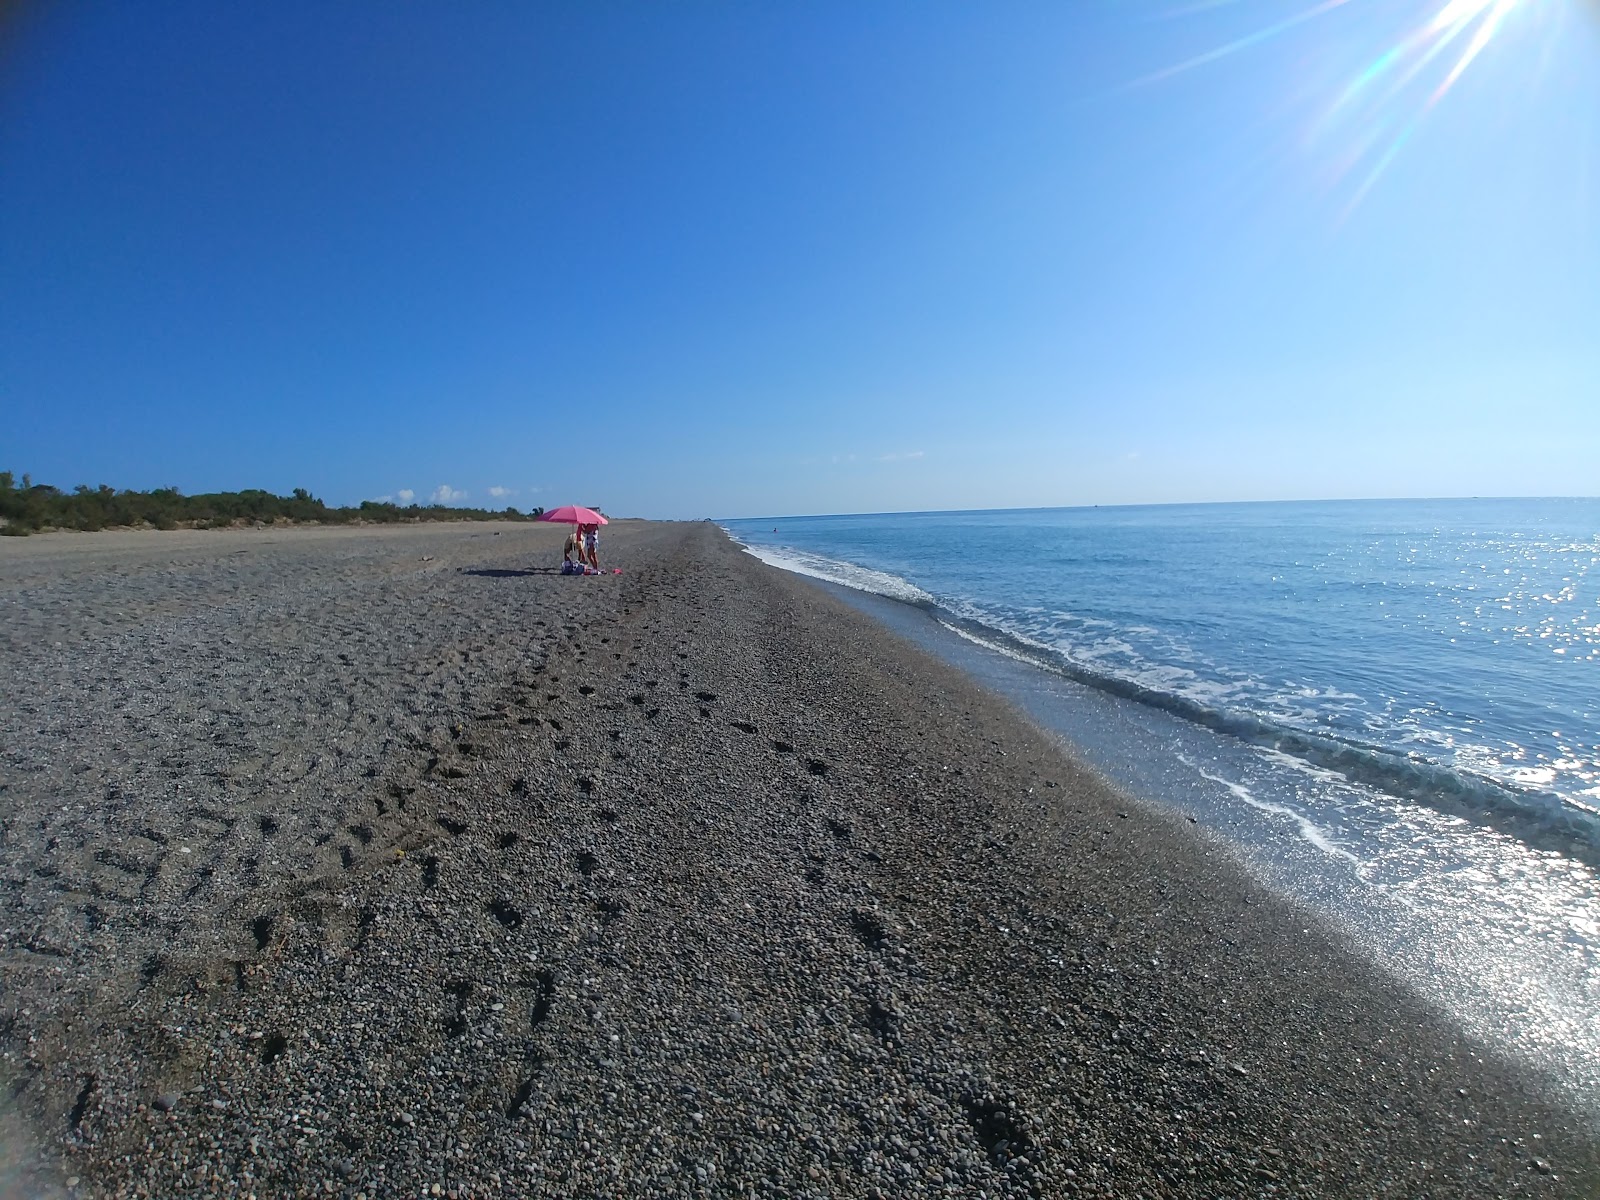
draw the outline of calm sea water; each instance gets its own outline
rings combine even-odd
[[[852,589],[887,619],[906,612],[905,633],[985,648],[963,663],[1016,696],[1122,785],[1200,817],[1286,891],[1329,912],[1476,1030],[1559,1067],[1580,1090],[1600,1083],[1600,521],[1600,499],[1538,499],[1192,505],[725,520],[723,527],[761,559]]]

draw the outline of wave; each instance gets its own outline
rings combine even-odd
[[[1422,755],[1348,738],[1296,728],[1257,713],[1205,703],[1175,691],[1156,688],[1130,677],[1097,671],[1074,663],[1063,655],[991,625],[941,612],[940,623],[959,635],[1105,693],[1132,700],[1262,748],[1284,754],[1387,795],[1504,832],[1536,848],[1560,851],[1600,868],[1600,812],[1555,793],[1499,781],[1482,774],[1439,763]]]
[[[1360,874],[1363,866],[1361,859],[1339,843],[1330,832],[1290,806],[1257,798],[1252,790],[1244,785],[1207,771],[1197,763],[1179,753],[1178,758],[1202,777],[1225,788],[1237,799],[1261,812],[1286,819],[1294,823],[1301,838],[1327,855],[1344,859]]]
[[[1205,699],[1121,672],[1099,669],[1054,648],[981,618],[970,604],[948,605],[904,578],[792,548],[748,545],[729,532],[734,541],[754,557],[779,568],[915,606],[935,617],[946,629],[971,642],[1104,693],[1140,703],[1245,742],[1331,772],[1397,800],[1420,805],[1507,834],[1535,848],[1558,851],[1600,868],[1600,811],[1554,792],[1500,780],[1457,766],[1448,766],[1419,754],[1336,734],[1308,731],[1265,714],[1226,704],[1231,688]]]
[[[932,611],[938,607],[935,597],[901,577],[787,547],[752,545],[743,542],[730,532],[729,536],[746,552],[772,566],[864,592],[875,594]]]

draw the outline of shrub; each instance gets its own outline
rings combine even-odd
[[[184,524],[207,528],[228,528],[242,521],[266,525],[285,520],[292,522],[343,523],[358,520],[388,523],[421,520],[476,521],[500,519],[533,520],[544,512],[537,507],[525,516],[513,507],[502,511],[410,504],[403,509],[389,502],[365,501],[356,506],[330,507],[302,487],[285,497],[258,488],[185,497],[175,486],[143,492],[80,484],[69,494],[49,485],[37,485],[25,474],[20,487],[11,471],[0,472],[0,533],[19,537],[46,527],[87,530],[147,524],[163,530]]]

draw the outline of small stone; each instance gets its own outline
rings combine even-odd
[[[355,1172],[355,1163],[350,1159],[346,1158],[337,1161],[334,1165],[335,1172],[342,1178],[347,1178]]]
[[[179,1104],[180,1095],[176,1092],[164,1092],[157,1095],[154,1101],[154,1107],[160,1112],[170,1112]]]

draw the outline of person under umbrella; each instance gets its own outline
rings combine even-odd
[[[593,509],[574,505],[566,505],[544,512],[537,519],[541,521],[573,524],[575,528],[564,543],[563,573],[599,573],[597,562],[598,526],[610,523],[605,516]],[[571,569],[566,565],[572,562],[575,550],[577,561]]]

